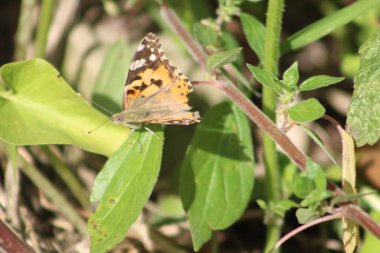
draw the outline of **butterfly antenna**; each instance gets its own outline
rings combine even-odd
[[[143,126],[145,127],[143,128],[155,136],[161,141],[162,141],[164,140],[153,131],[147,127]]]
[[[109,115],[113,115],[114,113],[109,110],[108,109],[93,101],[91,101],[91,104],[95,105],[95,106],[104,110],[104,111],[109,113]]]
[[[104,125],[112,119],[111,117],[109,118],[98,126],[92,130],[87,132],[89,133],[87,134],[90,134]]]

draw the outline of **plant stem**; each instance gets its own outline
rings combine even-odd
[[[29,253],[34,253],[35,251],[26,243],[17,236],[0,218],[0,236],[1,234],[0,246],[1,252],[10,252]]]
[[[280,51],[280,39],[282,19],[284,4],[284,0],[270,0],[268,3],[268,7],[266,23],[263,68],[277,76],[278,74],[278,70]],[[269,135],[264,134],[263,139],[264,158],[265,170],[265,175],[267,199],[268,202],[276,202],[280,200],[282,195],[281,190],[280,174],[276,144]],[[271,222],[270,220],[267,226],[267,238],[264,252],[268,252],[272,249],[276,242],[280,237],[281,234],[282,220],[276,216]],[[276,95],[273,90],[267,87],[263,87],[263,112],[274,122],[276,122]]]
[[[43,0],[42,3],[40,18],[37,32],[35,50],[35,57],[40,58],[45,58],[45,55],[47,39],[48,35],[53,12],[54,2],[53,0]]]
[[[301,232],[309,228],[318,224],[333,220],[338,219],[345,217],[345,214],[341,212],[339,213],[332,214],[325,216],[324,216],[315,220],[314,220],[295,229],[294,229],[280,239],[275,245],[275,249],[279,248],[280,246],[292,237]]]
[[[225,93],[228,98],[241,108],[242,111],[261,129],[267,133],[284,151],[294,162],[302,171],[306,168],[306,157],[294,144],[266,115],[261,112],[259,108],[254,105],[248,98],[233,85],[229,85],[228,83],[217,81],[194,81],[191,83],[195,85],[199,84],[203,84],[212,86],[220,90]]]
[[[276,127],[272,121],[264,114],[246,97],[233,85],[228,85],[228,83],[222,83],[219,81],[203,81],[197,82],[193,81],[192,84],[205,84],[214,86],[224,92],[233,102],[237,104],[248,117],[263,130],[270,134],[274,141],[280,145],[288,155],[302,171],[306,169],[306,157],[282,131]],[[163,4],[160,9],[162,14],[177,34],[182,40],[196,61],[199,62],[202,67],[206,65],[207,54],[204,51],[194,40],[176,15],[167,5]],[[353,204],[348,204],[345,209],[346,214],[364,228],[371,232],[380,240],[380,225],[365,212],[357,206]],[[342,194],[342,190],[329,180],[328,182],[328,188],[338,194]]]

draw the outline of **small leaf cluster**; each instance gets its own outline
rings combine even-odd
[[[299,79],[298,63],[294,62],[284,73],[281,81],[273,74],[261,68],[248,64],[247,65],[249,69],[253,74],[254,78],[263,85],[271,89],[278,95],[279,99],[285,106],[285,114],[290,116],[291,119],[296,122],[306,122],[315,120],[323,116],[325,112],[325,108],[321,105],[317,99],[313,98],[304,100],[292,106],[288,106],[294,101],[296,96],[301,92],[313,90],[331,85],[339,82],[343,80],[343,77],[335,77],[324,75],[319,75],[311,77],[307,79],[298,85]]]
[[[299,223],[304,224],[322,216],[328,209],[328,204],[324,201],[333,196],[333,192],[327,189],[327,180],[324,171],[318,164],[308,159],[306,171],[302,172],[295,170],[293,177],[291,191],[295,198],[291,199],[283,199],[275,203],[273,202],[266,202],[262,199],[257,200],[258,205],[265,211],[265,221],[272,220],[274,215],[281,217],[284,217],[286,212],[292,208],[297,208],[296,215]]]

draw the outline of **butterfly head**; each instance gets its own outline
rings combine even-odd
[[[124,115],[123,116],[123,112],[121,113],[117,113],[113,115],[112,116],[111,118],[112,122],[118,125],[126,124],[126,119]]]

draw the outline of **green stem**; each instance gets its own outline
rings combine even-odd
[[[45,55],[47,39],[52,18],[54,8],[54,1],[52,0],[43,0],[42,3],[40,18],[37,32],[35,50],[35,57],[40,58],[45,58]]]
[[[278,69],[280,53],[280,41],[281,25],[284,6],[284,0],[270,0],[268,3],[268,7],[266,24],[265,41],[264,56],[263,65],[264,69],[278,76]],[[280,173],[278,163],[278,157],[275,143],[268,134],[264,134],[263,141],[265,170],[267,201],[270,202],[276,202],[280,200],[281,194]],[[263,111],[271,120],[276,121],[276,94],[270,89],[264,86],[263,93]],[[280,237],[281,233],[281,220],[277,219],[270,221],[267,227],[267,238],[264,252],[269,252],[274,246],[276,242]]]

